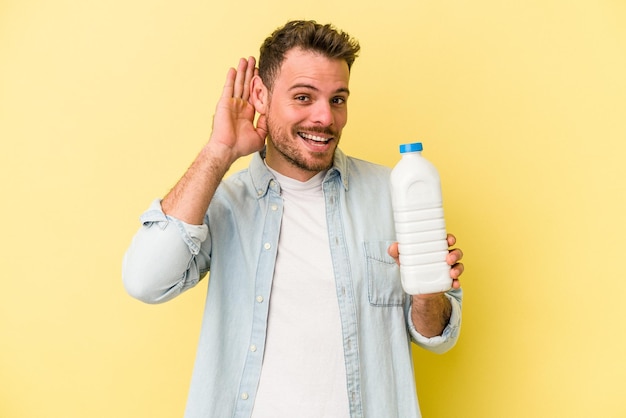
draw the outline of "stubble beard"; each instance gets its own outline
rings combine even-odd
[[[287,133],[281,128],[273,124],[273,119],[268,116],[267,119],[268,135],[268,139],[272,144],[273,148],[290,164],[299,169],[312,173],[318,173],[330,169],[333,164],[334,156],[340,136],[339,134],[327,128],[304,128],[294,127],[291,133]],[[305,131],[311,133],[318,133],[334,136],[335,147],[330,158],[328,158],[327,153],[306,153],[296,145],[299,140],[298,131]],[[313,158],[307,158],[307,156],[313,156]]]

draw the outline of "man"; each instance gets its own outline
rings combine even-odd
[[[409,342],[440,353],[454,346],[459,332],[461,292],[458,278],[463,270],[459,248],[448,252],[453,288],[446,294],[407,296],[400,285],[389,185],[389,168],[347,157],[337,147],[347,119],[350,68],[360,49],[357,41],[330,26],[308,21],[293,21],[275,31],[261,47],[258,70],[254,58],[240,60],[237,70],[230,68],[215,114],[212,135],[184,176],[162,200],[156,200],[142,218],[142,224],[124,259],[124,283],[130,295],[149,303],[165,302],[192,287],[211,270],[201,333],[186,412],[186,417],[291,417],[419,417]],[[223,181],[224,175],[235,160],[254,153],[249,168]],[[450,247],[456,243],[453,235],[447,236]]]

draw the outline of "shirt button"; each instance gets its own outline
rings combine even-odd
[[[256,301],[259,303],[262,303],[264,299],[261,295],[260,295],[256,297]]]
[[[251,345],[250,347],[250,351],[252,352],[256,352],[257,348],[256,345]]]
[[[258,190],[257,191],[258,196],[261,196],[263,194],[263,190],[260,189]]]
[[[265,249],[268,250],[271,248],[271,244],[269,243],[265,243],[264,246]]]
[[[274,211],[275,211],[279,208],[278,207],[276,204],[272,204],[271,206],[271,210]]]
[[[245,393],[245,392],[241,394],[241,399],[243,400],[247,400],[249,397],[248,393]]]

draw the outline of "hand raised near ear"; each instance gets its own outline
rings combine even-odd
[[[213,120],[213,130],[210,141],[211,146],[226,148],[229,152],[233,161],[240,157],[253,153],[262,149],[264,145],[267,129],[265,118],[260,118],[256,127],[254,126],[255,108],[250,102],[250,92],[251,80],[257,73],[255,57],[249,57],[247,60],[241,57],[237,69],[231,68],[229,69],[219,102],[218,102]]]

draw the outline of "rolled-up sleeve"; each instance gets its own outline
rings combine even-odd
[[[440,336],[430,337],[425,337],[417,331],[412,321],[410,313],[411,309],[408,310],[408,314],[407,321],[409,325],[409,330],[412,340],[419,346],[435,353],[442,354],[454,347],[458,339],[461,325],[461,315],[462,293],[461,289],[448,291],[446,295],[450,301],[452,309],[450,320]]]
[[[156,199],[140,218],[142,225],[135,235],[123,259],[122,274],[124,286],[130,295],[146,303],[160,303],[171,299],[197,284],[202,277],[208,272],[210,260],[210,242],[207,238],[209,233],[207,225],[191,225],[165,214],[161,208],[160,199]]]

